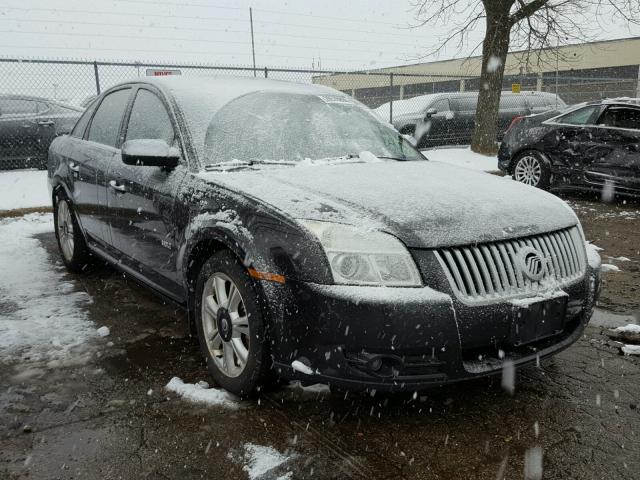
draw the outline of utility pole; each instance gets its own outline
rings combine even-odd
[[[252,48],[253,66],[254,77],[256,77],[256,67],[255,52],[254,33],[253,24],[252,9],[250,6],[249,10],[250,14],[251,37]]]

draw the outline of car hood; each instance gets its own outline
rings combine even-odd
[[[344,223],[367,229],[383,230],[394,235],[411,248],[432,248],[499,240],[543,233],[578,224],[574,213],[563,201],[548,193],[508,179],[432,161],[394,162],[380,162],[314,166],[278,167],[264,167],[257,171],[217,172],[201,173],[202,178],[254,198],[279,210],[289,217]]]

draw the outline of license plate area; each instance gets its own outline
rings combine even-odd
[[[520,346],[548,337],[561,333],[565,325],[567,302],[567,296],[559,297],[523,305],[514,306],[511,333],[511,344],[515,346]]]

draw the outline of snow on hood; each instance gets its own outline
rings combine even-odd
[[[354,225],[364,229],[377,229],[389,232],[401,239],[408,247],[425,248],[470,244],[542,233],[578,224],[577,217],[565,203],[549,193],[495,176],[435,162],[422,161],[408,162],[388,162],[377,163],[354,163],[339,165],[284,167],[268,167],[255,171],[244,171],[229,173],[201,173],[202,178],[221,183],[234,190],[243,192],[272,206],[295,218],[331,221]]]

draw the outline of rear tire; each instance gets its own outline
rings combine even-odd
[[[54,206],[54,223],[56,238],[63,262],[68,270],[77,273],[85,271],[91,265],[91,255],[84,238],[79,225],[72,205],[70,201],[63,191],[57,191]]]
[[[549,165],[543,155],[536,151],[531,150],[519,153],[513,164],[513,179],[522,183],[545,190],[549,189],[551,181],[551,173]]]
[[[195,322],[200,346],[210,373],[217,384],[230,392],[240,396],[250,396],[272,385],[273,376],[266,327],[258,303],[258,298],[253,284],[244,267],[230,251],[220,251],[211,256],[204,264],[199,273],[194,294]]]

